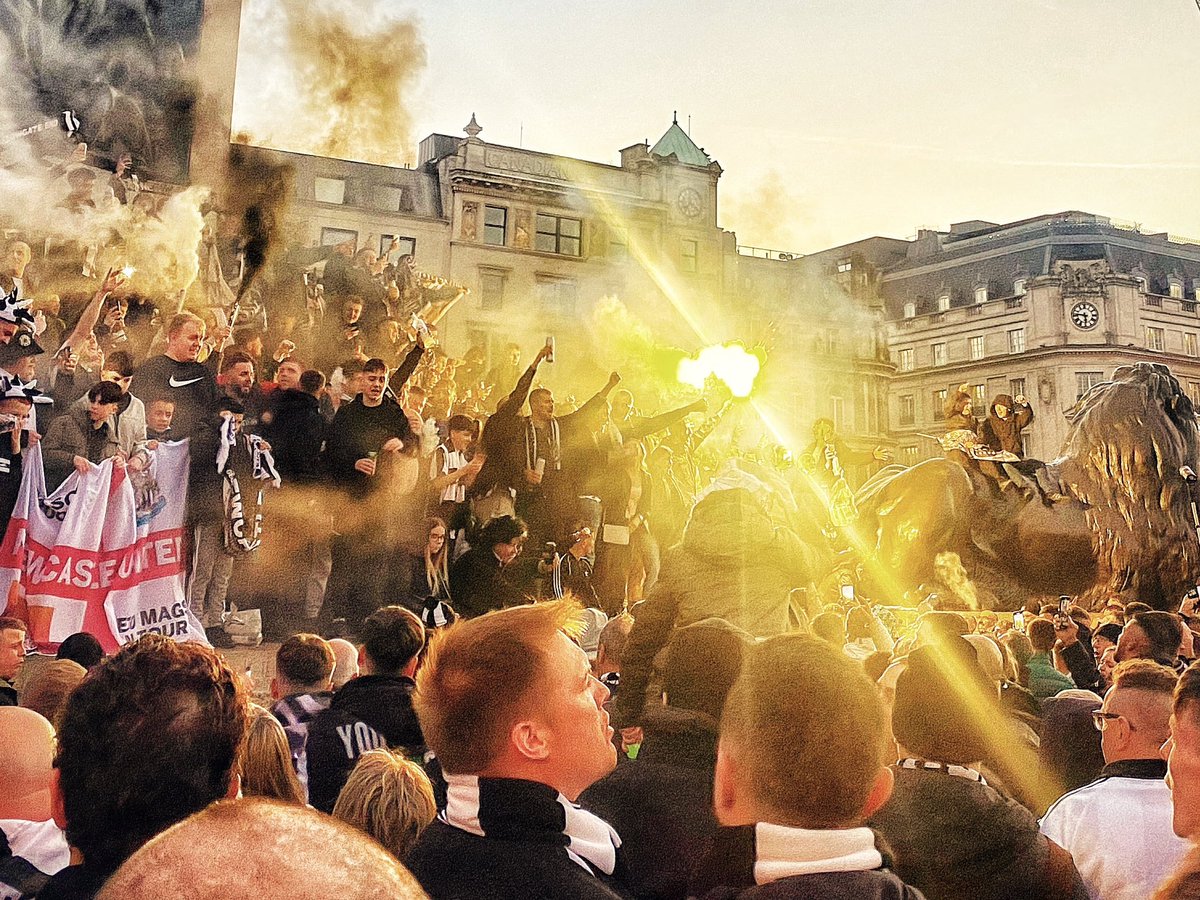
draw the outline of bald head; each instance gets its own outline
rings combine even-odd
[[[33,710],[15,707],[0,707],[0,819],[15,819],[40,822],[51,819],[50,791],[49,787],[55,748],[55,732],[49,721]]]
[[[354,644],[343,638],[333,638],[328,643],[334,654],[335,664],[332,680],[334,690],[338,690],[359,673],[358,658],[358,650]]]
[[[218,802],[160,834],[131,856],[107,883],[97,900],[149,900],[168,896],[184,900],[261,900],[265,897],[287,897],[291,900],[321,900],[331,897],[359,900],[382,897],[414,900],[427,897],[407,869],[374,841],[352,827],[309,809],[259,797]]]

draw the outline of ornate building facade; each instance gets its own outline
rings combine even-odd
[[[889,430],[897,443],[902,461],[915,461],[939,453],[934,437],[944,431],[943,404],[948,393],[965,383],[974,397],[976,415],[984,415],[996,394],[1025,395],[1035,411],[1035,421],[1025,434],[1027,455],[1048,459],[1058,456],[1068,425],[1063,415],[1090,386],[1108,377],[1117,366],[1143,360],[1163,361],[1175,373],[1195,402],[1200,400],[1200,245],[1164,234],[1147,234],[1099,215],[1070,211],[1002,225],[982,222],[960,223],[946,232],[922,231],[914,242],[873,239],[853,247],[863,264],[871,266],[887,320],[887,344],[896,369],[889,386]],[[840,248],[827,252],[849,259],[852,254]]]

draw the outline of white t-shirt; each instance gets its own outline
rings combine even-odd
[[[1172,803],[1169,789],[1161,778],[1107,776],[1066,794],[1052,805],[1041,820],[1040,831],[1070,853],[1092,900],[1147,900],[1176,867],[1190,846],[1172,831]]]
[[[70,854],[65,835],[53,820],[38,822],[10,819],[0,819],[0,829],[4,832],[13,855],[24,859],[40,871],[48,875],[54,875],[69,864]]]

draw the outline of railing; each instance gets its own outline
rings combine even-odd
[[[1163,304],[1161,296],[1151,295],[1145,295],[1144,300],[1146,306],[1154,308],[1162,308]]]
[[[1005,300],[1005,310],[1011,310],[1022,309],[1024,305],[1023,301],[1024,297],[1014,297]]]
[[[798,252],[782,251],[773,249],[756,247],[747,245],[736,245],[736,252],[740,255],[756,258],[777,260],[782,261],[788,261],[802,258],[804,254]]]

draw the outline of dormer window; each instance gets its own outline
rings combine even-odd
[[[975,303],[980,304],[988,302],[988,288],[986,284],[981,285],[977,285],[974,290],[974,297]]]
[[[915,302],[909,301],[904,304],[903,311],[903,315],[905,319],[913,319],[916,315],[916,306]]]
[[[1026,294],[1026,279],[1022,277],[1015,280],[1013,286],[1013,294],[1016,296],[1020,296]]]
[[[938,312],[945,312],[950,309],[951,297],[948,292],[940,295],[937,300],[937,306]]]
[[[1182,278],[1177,275],[1170,275],[1168,278],[1168,294],[1172,299],[1184,299],[1184,283]]]

